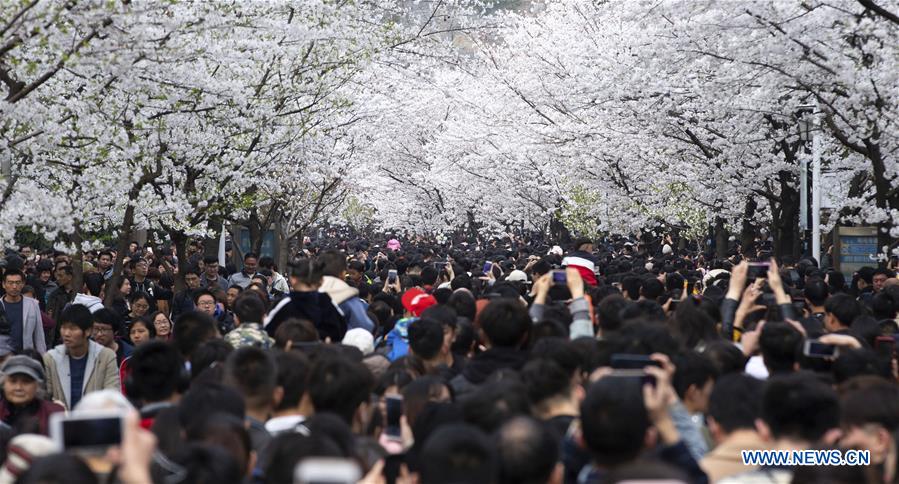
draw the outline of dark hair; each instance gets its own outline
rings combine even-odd
[[[276,362],[278,370],[277,377],[277,385],[283,389],[283,396],[276,409],[277,410],[284,410],[296,408],[300,403],[304,394],[306,393],[306,383],[310,367],[310,361],[304,354],[294,351],[281,352],[276,355]]]
[[[645,298],[651,300],[658,300],[664,292],[665,288],[661,281],[652,276],[647,276],[641,281],[640,294]]]
[[[255,294],[241,294],[234,302],[234,316],[238,318],[241,324],[246,323],[261,323],[265,315],[265,306],[259,297]]]
[[[451,424],[440,427],[430,435],[421,450],[420,463],[421,482],[432,484],[456,484],[462,482],[473,484],[492,484],[497,476],[496,461],[491,442],[485,434],[472,426],[464,424]]]
[[[103,274],[96,272],[93,272],[85,274],[84,273],[83,282],[87,288],[89,293],[95,297],[99,297],[105,280]]]
[[[765,365],[771,373],[789,372],[793,371],[803,339],[802,334],[789,323],[781,322],[769,322],[763,327],[759,340],[759,346]]]
[[[645,436],[650,424],[643,400],[641,379],[632,378],[613,378],[609,377],[600,379],[589,387],[586,397],[581,404],[581,421],[584,440],[595,461],[602,466],[615,466],[634,460],[643,448]]]
[[[475,319],[477,310],[476,309],[476,302],[473,296],[466,291],[455,291],[450,297],[447,305],[455,310],[458,316],[464,317],[471,321]]]
[[[294,471],[297,464],[303,459],[310,457],[344,457],[337,444],[327,437],[289,432],[278,435],[269,444],[261,466],[265,471],[266,482],[279,483],[293,483]]]
[[[538,405],[551,398],[570,396],[572,374],[564,369],[556,362],[547,358],[538,358],[528,362],[521,370],[521,378],[527,392],[531,405]]]
[[[816,378],[813,374],[804,372],[774,377],[768,381],[762,404],[762,418],[770,428],[772,435],[776,438],[786,437],[804,441],[813,444],[819,441],[827,431],[839,427],[839,419],[840,411],[837,396],[833,389]]]
[[[320,253],[317,259],[322,263],[323,274],[335,277],[339,277],[341,273],[345,271],[347,267],[346,255],[340,251],[334,250],[328,250]]]
[[[94,323],[98,323],[108,325],[110,326],[114,334],[119,334],[122,326],[122,317],[115,311],[106,307],[99,309],[92,314]]]
[[[93,326],[93,315],[87,307],[79,304],[72,304],[65,308],[60,315],[58,324],[59,328],[68,323],[73,324],[83,331],[87,332]]]
[[[486,337],[493,346],[500,347],[517,347],[524,342],[530,330],[532,323],[526,307],[518,300],[505,298],[492,300],[482,311],[477,318]]]
[[[135,348],[129,361],[131,383],[127,385],[130,398],[140,399],[148,403],[158,402],[166,400],[179,391],[179,385],[185,371],[181,358],[177,350],[170,344],[160,341],[150,341]]]
[[[180,465],[184,470],[185,474],[183,482],[207,484],[226,482],[241,482],[243,476],[240,471],[240,466],[237,460],[220,446],[204,444],[189,444],[173,457],[173,461]]]
[[[201,426],[193,426],[187,436],[189,441],[216,446],[228,452],[238,464],[240,475],[243,476],[247,474],[251,453],[253,449],[249,433],[244,425],[244,421],[232,415],[224,413],[217,413],[212,416]]]
[[[321,261],[305,258],[292,261],[289,265],[291,277],[298,279],[302,283],[308,285],[315,285],[321,282],[323,275],[324,267]]]
[[[430,360],[437,356],[442,348],[444,339],[443,326],[441,323],[433,319],[424,318],[413,321],[408,328],[408,338],[409,346],[415,355],[425,360]]]
[[[244,255],[243,260],[245,261],[251,258],[257,259],[258,261],[259,256],[255,252],[249,251],[251,252],[248,252]]]
[[[726,434],[741,429],[755,430],[755,420],[761,416],[762,397],[764,392],[764,382],[745,374],[737,373],[721,376],[715,383],[709,399],[708,415],[713,418]]]
[[[499,464],[499,484],[543,484],[549,481],[559,459],[559,444],[551,431],[544,425],[528,417],[516,417],[508,422],[496,433],[495,438]]]
[[[273,394],[277,384],[277,366],[274,358],[270,352],[256,347],[243,347],[236,350],[229,355],[225,363],[225,382],[239,391],[242,395],[247,405],[254,408],[263,407],[272,403]]]
[[[679,398],[683,399],[691,385],[700,390],[710,380],[714,380],[717,376],[714,365],[708,357],[695,351],[690,351],[675,357],[673,362],[676,369],[672,380],[672,384]]]
[[[806,282],[803,293],[805,298],[814,306],[821,306],[825,304],[830,292],[828,285],[821,279],[811,279]]]
[[[5,282],[9,276],[19,276],[24,282],[25,278],[25,275],[21,270],[17,269],[9,269],[9,270],[4,271],[2,280]]]
[[[748,358],[744,354],[738,347],[730,342],[721,339],[708,344],[703,353],[709,357],[716,370],[719,375],[723,375],[733,373],[739,373],[744,370]]]
[[[157,334],[154,319],[149,318],[145,316],[140,318],[133,320],[129,329],[129,334],[132,327],[133,328],[135,324],[140,324],[144,326],[148,332],[151,339],[156,338]],[[153,314],[163,314],[158,311]]]
[[[299,342],[317,342],[320,340],[318,332],[312,322],[304,319],[292,318],[288,318],[278,326],[274,335],[275,347],[282,349],[286,348],[288,342],[298,343]]]
[[[205,425],[207,419],[219,412],[229,414],[244,420],[246,409],[244,400],[236,390],[218,383],[195,383],[183,396],[178,407],[178,418],[181,428],[188,430],[194,425],[199,426]]]
[[[172,342],[185,359],[189,359],[193,351],[200,345],[207,340],[215,337],[218,331],[215,322],[208,314],[194,310],[183,313],[178,317],[174,325],[173,330]]]
[[[476,391],[463,400],[463,412],[466,422],[478,427],[485,432],[492,433],[498,429],[507,421],[516,416],[530,414],[530,406],[527,394],[527,390],[516,374],[510,370],[496,372]]]
[[[853,321],[859,316],[863,314],[863,309],[860,303],[853,297],[847,294],[835,294],[829,298],[825,304],[825,311],[833,315],[839,322],[843,326],[850,327]]]
[[[201,287],[193,291],[193,301],[195,305],[198,304],[200,297],[205,296],[209,296],[213,298],[213,300],[217,300],[215,294],[210,290],[206,288]]]
[[[840,403],[842,425],[847,427],[860,426],[873,423],[882,426],[891,434],[899,430],[899,387],[885,379],[874,377],[855,378],[849,383],[856,383],[855,387],[843,393]]]
[[[626,299],[619,295],[610,295],[601,300],[596,310],[599,326],[604,333],[612,332],[619,330],[623,322],[621,316],[622,311],[631,303]]]
[[[371,390],[374,385],[374,379],[369,370],[360,362],[352,361],[330,353],[322,353],[315,360],[310,371],[310,376],[307,384],[310,397],[317,413],[327,411],[334,412],[347,422],[352,422],[353,416],[360,404],[368,400]]]
[[[193,352],[190,357],[191,371],[191,380],[197,380],[199,376],[208,370],[215,368],[221,370],[222,366],[217,366],[225,362],[234,349],[229,343],[222,339],[214,338],[206,341],[198,346]],[[220,382],[222,378],[220,370],[215,381]]]
[[[55,453],[36,458],[25,472],[14,481],[18,484],[43,484],[55,482],[76,482],[85,484],[100,483],[97,477],[84,461],[72,454],[64,453]]]
[[[721,339],[716,329],[716,322],[709,316],[692,303],[692,299],[688,299],[678,306],[675,312],[673,320],[673,332],[687,348],[696,348],[699,344]]]

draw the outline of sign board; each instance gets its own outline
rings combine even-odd
[[[835,268],[844,274],[849,281],[854,272],[865,266],[877,267],[876,255],[878,252],[877,231],[876,227],[837,227],[834,233],[834,262]]]

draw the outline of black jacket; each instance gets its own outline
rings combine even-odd
[[[312,322],[317,330],[322,341],[329,336],[332,342],[339,344],[347,330],[347,325],[345,320],[326,293],[312,292],[300,292],[292,291],[289,295],[281,300],[272,310],[267,317],[264,326],[269,336],[274,336],[277,329],[282,322],[290,318],[306,319]]]
[[[507,369],[519,370],[527,360],[527,353],[518,349],[510,348],[495,347],[477,355],[467,363],[461,373],[449,382],[457,399],[463,398],[477,390],[480,385],[484,383],[491,374],[498,370]]]

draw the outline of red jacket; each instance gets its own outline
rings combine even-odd
[[[39,432],[43,435],[49,435],[49,418],[51,414],[66,411],[63,406],[51,401],[36,398],[37,405],[34,409],[33,416],[37,419],[39,427]],[[0,399],[0,420],[11,425],[14,424],[8,420],[12,415],[12,407],[10,403],[4,399]],[[23,412],[28,412],[28,410],[23,410]],[[22,418],[23,414],[18,417]]]

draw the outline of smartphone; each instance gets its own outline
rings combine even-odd
[[[403,400],[401,396],[395,395],[386,397],[386,418],[385,433],[389,439],[401,440],[401,418],[403,414]]]
[[[482,272],[486,274],[487,273],[492,270],[493,264],[492,262],[486,262],[483,267],[483,268]]]
[[[647,355],[617,353],[611,356],[611,367],[614,369],[642,369],[648,366],[654,366],[661,367],[661,364],[657,361],[653,360]]]
[[[803,354],[808,357],[817,358],[833,358],[837,357],[839,353],[838,348],[834,345],[823,343],[818,340],[806,340],[803,349]]]
[[[768,270],[770,269],[770,262],[750,262],[748,265],[747,277],[747,281],[754,281],[760,278],[767,279]]]
[[[567,274],[565,270],[553,270],[552,275],[553,283],[559,285],[563,285],[567,284]]]
[[[383,475],[386,484],[395,484],[400,474],[402,465],[405,462],[406,456],[405,454],[392,454],[384,457],[385,465],[384,463]]]
[[[332,458],[307,458],[298,463],[294,471],[294,484],[355,484],[362,478],[362,472],[358,464],[354,461],[350,459]]]
[[[434,266],[438,271],[442,271],[446,269],[447,262],[434,262]]]
[[[641,369],[616,369],[608,377],[621,378],[627,378],[640,379],[641,385],[645,384],[649,384],[654,387],[656,386],[656,377],[647,373]]]
[[[64,413],[55,413],[50,416],[50,436],[59,449],[66,452],[70,451],[85,454],[97,455],[104,454],[108,448],[120,445],[124,434],[124,413],[120,411],[98,411],[94,412],[74,413],[68,415]]]
[[[397,270],[391,268],[388,272],[388,283],[393,284],[396,282],[397,278]]]

